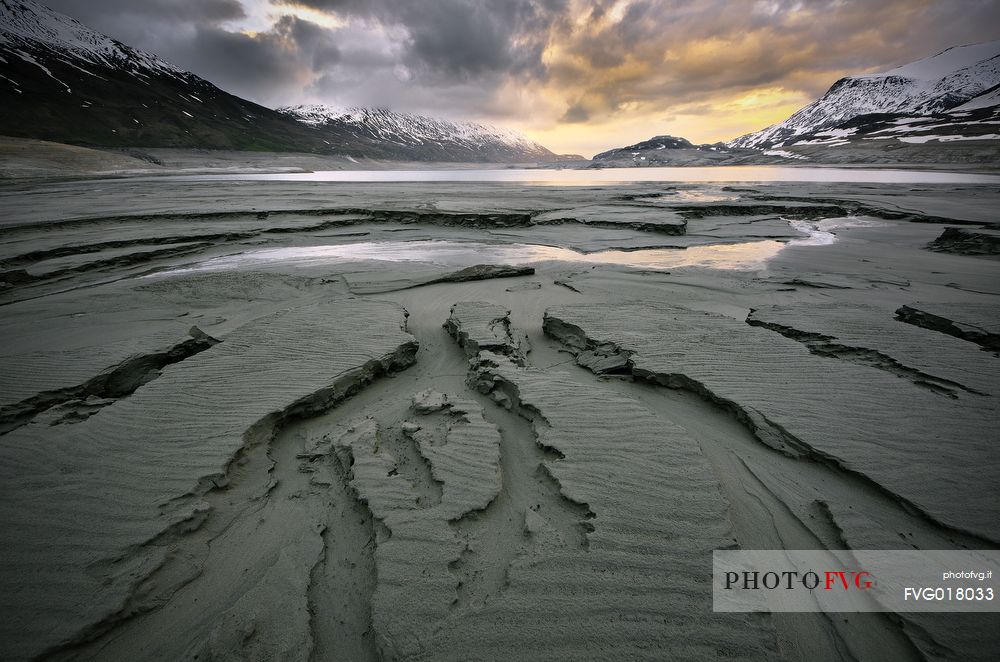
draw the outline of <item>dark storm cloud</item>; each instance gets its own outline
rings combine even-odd
[[[186,35],[172,47],[174,63],[196,72],[227,90],[271,106],[286,105],[298,102],[304,89],[314,81],[318,72],[336,65],[343,59],[333,31],[293,16],[286,15],[278,18],[267,31],[254,33],[234,32],[217,26],[197,27],[191,36]]]
[[[287,26],[278,25],[270,32],[253,36],[229,31],[215,27],[198,27],[192,37],[184,39],[185,53],[179,50],[173,60],[180,66],[197,71],[202,76],[226,89],[256,100],[270,100],[283,93],[294,93],[303,83],[301,76],[302,64],[291,54],[286,52]]]
[[[269,104],[322,100],[354,105],[385,105],[411,111],[498,118],[544,118],[571,124],[606,120],[622,114],[710,107],[744,94],[769,92],[772,104],[776,95],[816,97],[842,74],[883,69],[932,54],[948,46],[1000,38],[1000,3],[993,0],[707,0],[333,0],[50,0],[50,5],[118,38],[167,58],[233,92]],[[239,31],[248,24],[254,32]]]
[[[168,28],[176,23],[211,23],[239,19],[246,15],[240,0],[44,0],[44,4],[76,19],[89,26],[122,39],[135,36],[142,29]]]
[[[261,102],[276,105],[296,100],[314,77],[314,72],[322,70],[341,60],[341,54],[329,31],[313,23],[288,15],[278,16],[266,31],[247,33],[233,29],[233,23],[247,18],[247,9],[255,0],[245,0],[246,6],[238,0],[46,0],[49,6],[128,44],[155,53],[174,64],[197,73],[230,92]],[[256,0],[265,5],[267,0]]]
[[[314,71],[322,71],[326,68],[339,62],[342,58],[341,52],[335,42],[333,33],[329,30],[308,21],[285,15],[281,17],[272,28],[272,32],[287,45],[292,46],[311,62]]]
[[[569,107],[561,117],[561,121],[572,123],[581,123],[587,121],[590,116],[590,112],[584,107],[583,103],[578,101]]]
[[[302,6],[331,12],[339,16],[375,21],[385,26],[403,28],[404,47],[402,53],[411,68],[419,70],[438,80],[452,82],[495,73],[538,78],[544,75],[542,55],[553,27],[566,20],[569,8],[568,0],[415,0],[405,2],[387,0],[271,0],[276,7]]]

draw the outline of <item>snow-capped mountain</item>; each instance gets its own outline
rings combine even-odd
[[[653,150],[657,151],[667,149],[694,149],[708,146],[695,146],[688,140],[684,138],[666,135],[656,136],[648,140],[624,147],[610,150],[595,155],[594,160],[598,159],[613,158],[626,155],[633,156],[637,153]]]
[[[33,0],[0,0],[0,92],[3,96],[0,134],[103,147],[175,147],[310,152],[385,159],[519,162],[559,159],[544,147],[517,134],[481,124],[459,123],[380,110],[359,109],[340,111],[315,106],[275,111],[225,92],[208,81],[150,54],[119,42]]]
[[[734,156],[733,151],[719,144],[693,144],[685,138],[666,135],[662,135],[630,145],[601,152],[593,157],[594,163],[601,166],[644,165],[708,165],[728,160]]]
[[[51,71],[40,63],[34,55],[43,55],[68,65],[78,67],[84,64],[117,69],[145,78],[152,74],[163,74],[183,78],[186,73],[153,55],[129,47],[111,38],[91,30],[77,21],[37,3],[23,0],[0,0],[0,49],[5,59],[11,57],[25,61],[72,92],[66,83],[53,76]],[[21,93],[17,81],[8,79],[16,93]],[[87,69],[80,69],[85,73],[95,74]]]
[[[784,121],[757,132],[742,136],[728,143],[730,147],[765,149],[803,144],[822,144],[811,141],[826,139],[829,143],[865,132],[863,117],[871,116],[873,120],[908,120],[897,125],[902,126],[915,123],[907,118],[933,118],[978,99],[980,104],[996,98],[995,90],[992,97],[980,97],[1000,83],[1000,41],[949,48],[936,55],[880,73],[846,77],[839,80],[819,99],[798,111]],[[966,110],[980,110],[990,106],[980,105]],[[935,124],[947,123],[947,117],[942,117]]]
[[[96,146],[189,147],[302,151],[317,151],[324,146],[315,132],[273,111],[225,92],[209,82],[168,63],[154,55],[135,49],[89,28],[71,18],[32,0],[0,0],[0,87],[4,99],[0,122],[0,134]]]
[[[396,112],[381,108],[343,108],[326,105],[301,105],[277,109],[282,113],[325,133],[332,143],[348,138],[357,141],[371,141],[373,145],[390,152],[394,158],[430,160],[512,162],[523,161],[552,161],[560,158],[541,145],[516,132],[489,125],[470,122],[457,122],[419,115]]]

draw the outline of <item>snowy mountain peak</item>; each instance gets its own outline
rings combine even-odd
[[[0,0],[0,50],[29,61],[36,59],[29,52],[39,48],[87,63],[127,70],[133,73],[152,71],[174,75],[181,75],[186,73],[151,54],[129,47],[107,36],[90,29],[74,19],[31,0]]]
[[[920,80],[937,80],[956,72],[1000,56],[1000,40],[975,44],[951,47],[935,55],[891,69],[880,74],[874,74],[871,76],[896,76]]]
[[[503,160],[552,159],[556,156],[541,145],[514,131],[476,122],[459,122],[379,108],[348,108],[331,105],[314,104],[279,108],[279,112],[311,126],[341,134],[345,132],[352,133],[419,153],[441,153],[458,160],[471,158],[479,154],[488,154]]]
[[[786,120],[760,131],[742,136],[730,142],[728,146],[760,149],[786,146],[794,143],[798,138],[831,128],[863,115],[886,114],[925,116],[944,112],[968,102],[1000,83],[1000,40],[950,48],[935,55],[879,73],[845,77],[836,82],[821,98],[796,112]]]

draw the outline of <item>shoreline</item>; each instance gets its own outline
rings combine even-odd
[[[108,149],[83,147],[43,141],[0,136],[0,183],[19,182],[71,181],[82,179],[113,179],[137,177],[226,176],[278,174],[307,174],[328,171],[458,171],[483,170],[503,172],[511,169],[594,172],[609,170],[640,170],[652,168],[672,168],[695,171],[713,168],[810,168],[884,171],[891,170],[994,175],[1000,172],[1000,163],[843,163],[803,162],[798,159],[762,158],[753,163],[639,166],[605,165],[595,161],[540,163],[472,163],[388,161],[299,153],[247,152],[227,150],[203,150],[155,148]]]

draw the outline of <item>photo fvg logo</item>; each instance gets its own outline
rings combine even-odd
[[[1000,612],[1000,585],[994,577],[1000,577],[1000,550],[759,550],[729,549],[713,551],[712,572],[713,610],[719,612],[938,612]]]
[[[780,590],[794,590],[800,587],[810,590],[869,590],[877,586],[872,573],[864,570],[809,570],[804,572],[792,571],[745,571],[741,572],[729,571],[725,573],[723,588],[727,590]]]

